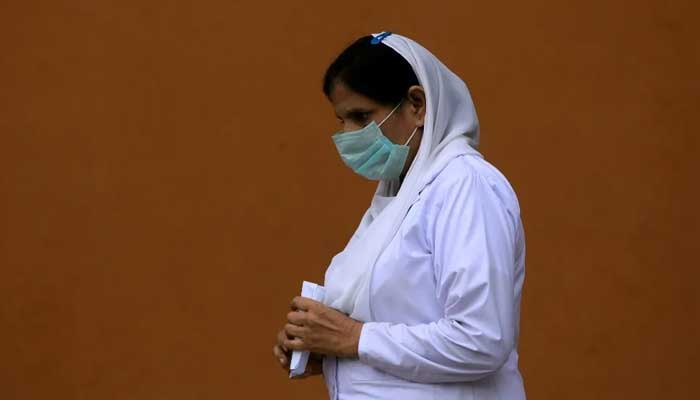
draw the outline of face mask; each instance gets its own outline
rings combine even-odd
[[[389,180],[398,178],[403,170],[409,151],[408,145],[418,128],[416,127],[404,145],[395,144],[382,134],[380,127],[398,108],[402,103],[401,101],[378,125],[373,121],[360,130],[334,134],[332,138],[344,163],[357,173],[371,180]]]

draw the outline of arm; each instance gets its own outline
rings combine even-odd
[[[368,322],[363,325],[358,346],[358,356],[362,362],[407,380],[426,383],[472,381],[480,379],[499,370],[514,348],[514,286],[513,281],[515,229],[508,211],[484,177],[470,175],[455,182],[444,192],[444,199],[429,217],[435,220],[427,236],[433,243],[437,298],[444,309],[444,317],[436,321],[411,326],[385,322]]]

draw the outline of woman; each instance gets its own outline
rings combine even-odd
[[[293,349],[313,352],[305,376],[323,373],[331,399],[525,399],[517,352],[521,291],[524,278],[524,235],[516,195],[504,176],[477,151],[479,136],[478,120],[466,84],[423,47],[403,36],[386,32],[360,38],[340,54],[326,72],[323,88],[343,128],[332,137],[342,160],[359,175],[379,181],[374,198],[345,249],[334,257],[325,274],[326,297],[323,302],[295,296],[284,327],[272,351],[286,369]]]

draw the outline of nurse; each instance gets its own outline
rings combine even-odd
[[[518,344],[521,291],[524,279],[525,241],[517,197],[506,178],[478,152],[479,124],[468,88],[463,81],[426,49],[405,36],[385,32],[360,38],[342,52],[326,71],[322,87],[341,125],[341,131],[331,137],[342,161],[357,174],[379,182],[374,197],[346,247],[333,258],[325,273],[326,298],[321,302],[296,296],[273,351],[282,367],[288,371],[291,350],[308,350],[312,355],[304,377],[322,373],[331,400],[378,399],[525,399],[525,392],[518,366]]]

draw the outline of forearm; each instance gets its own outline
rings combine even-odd
[[[511,334],[488,332],[470,328],[454,320],[442,319],[435,322],[411,326],[381,322],[365,323],[362,329],[358,349],[359,358],[362,362],[404,379],[425,383],[473,381],[483,378],[498,371],[508,357],[513,348],[513,339]]]

